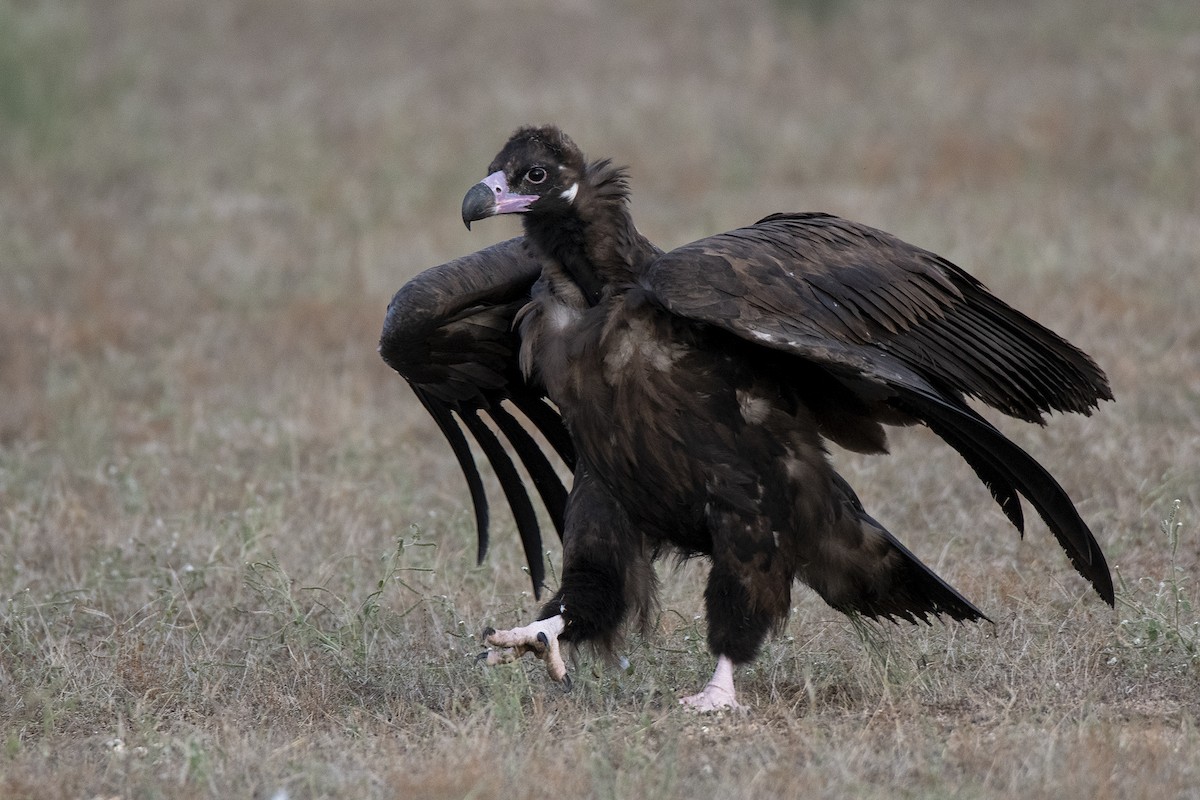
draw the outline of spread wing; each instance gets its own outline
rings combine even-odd
[[[1020,494],[1039,512],[1078,570],[1107,602],[1113,603],[1113,582],[1100,548],[1064,490],[1040,464],[1004,436],[965,402],[971,396],[1009,415],[1038,423],[1047,411],[1090,412],[1100,400],[1113,398],[1104,374],[1086,354],[990,294],[982,284],[946,260],[875,229],[823,214],[780,214],[747,227],[687,244],[654,260],[640,282],[651,298],[676,315],[728,331],[744,340],[796,357],[798,374],[810,375],[813,364],[832,377],[860,412],[862,427],[908,418],[924,422],[967,460],[1017,529],[1024,530]]]
[[[487,552],[489,519],[487,495],[463,427],[471,434],[494,469],[518,526],[536,595],[544,582],[543,549],[536,514],[520,475],[500,438],[504,439],[526,469],[561,538],[567,490],[540,444],[501,403],[507,400],[529,420],[568,467],[574,468],[575,452],[559,414],[540,388],[525,381],[518,366],[519,340],[513,329],[513,318],[529,298],[531,286],[540,275],[540,265],[528,251],[521,236],[420,273],[397,292],[390,303],[378,348],[383,359],[404,377],[449,442],[468,483],[475,512],[478,536],[478,557],[481,562]]]

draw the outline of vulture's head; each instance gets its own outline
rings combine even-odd
[[[489,166],[487,177],[468,191],[462,205],[462,219],[469,229],[471,222],[500,214],[519,213],[552,214],[567,211],[576,199],[587,169],[583,154],[571,139],[555,126],[523,127],[516,131]]]

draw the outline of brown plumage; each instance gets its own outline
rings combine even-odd
[[[407,379],[448,439],[467,477],[477,515],[481,559],[487,546],[487,499],[459,419],[492,462],[521,533],[536,590],[543,582],[540,533],[529,496],[496,431],[523,463],[564,540],[562,584],[533,625],[488,635],[491,664],[531,650],[545,659],[553,677],[566,679],[556,641],[611,643],[628,616],[653,608],[655,583],[650,562],[664,548],[711,559],[706,598],[710,642],[719,666],[709,687],[684,701],[700,709],[736,706],[731,666],[753,659],[766,633],[786,619],[792,582],[799,577],[838,610],[891,619],[981,619],[983,614],[918,560],[871,516],[826,458],[824,439],[861,452],[886,452],[886,425],[925,424],[962,455],[1019,531],[1024,523],[1020,497],[1025,496],[1057,538],[1077,570],[1110,605],[1114,588],[1101,550],[1064,491],[1046,470],[967,405],[969,396],[1019,419],[1040,423],[1050,411],[1088,412],[1111,395],[1104,374],[1084,353],[991,295],[982,284],[946,260],[875,229],[823,214],[783,214],[664,253],[639,234],[629,216],[627,176],[608,161],[588,162],[572,141],[554,127],[519,129],[463,201],[465,223],[501,213],[523,213],[526,234],[425,272],[396,293],[379,344],[383,358]],[[518,407],[575,474],[569,494],[540,446],[504,407]]]

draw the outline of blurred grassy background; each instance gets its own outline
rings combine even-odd
[[[579,782],[563,758],[582,762],[593,794],[800,793],[805,775],[831,794],[945,793],[1127,796],[1180,793],[1197,782],[1195,619],[1193,604],[1200,484],[1200,8],[1194,2],[856,2],[852,0],[608,3],[585,0],[445,3],[128,0],[103,3],[0,0],[0,594],[2,619],[0,792],[12,797],[268,795],[281,786],[299,796],[458,796],[491,784],[522,796],[533,768],[562,793]],[[630,165],[640,227],[666,248],[782,210],[825,210],[877,226],[948,257],[1094,355],[1111,375],[1118,401],[1090,419],[1056,419],[1047,431],[1004,426],[1063,480],[1129,584],[1116,621],[1097,606],[1040,526],[1021,544],[958,461],[919,430],[896,436],[893,459],[837,458],[876,515],[1003,624],[995,635],[942,628],[884,634],[884,661],[806,593],[788,633],[747,678],[761,715],[749,728],[712,728],[673,716],[662,694],[692,688],[709,670],[695,625],[701,581],[694,567],[669,574],[661,644],[638,645],[647,667],[631,684],[604,683],[559,700],[533,670],[479,676],[463,660],[482,624],[518,621],[533,608],[508,520],[498,512],[492,559],[476,569],[465,489],[443,441],[374,349],[387,299],[415,272],[513,233],[511,220],[463,231],[458,202],[515,126],[551,120],[591,153]],[[445,768],[448,755],[498,761],[498,774],[471,777]],[[885,716],[904,737],[855,740],[865,717]],[[1177,498],[1183,535],[1173,552],[1159,526]],[[1105,767],[1106,758],[1159,771],[1158,783]],[[1036,760],[1046,736],[1071,758]],[[992,739],[953,739],[972,724]]]

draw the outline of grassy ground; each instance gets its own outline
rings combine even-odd
[[[1200,797],[1200,617],[1195,576],[1200,557],[1200,11],[1194,2],[862,3],[833,0],[719,4],[465,3],[149,1],[32,3],[0,0],[0,752],[0,797],[327,797]],[[486,671],[472,663],[480,628],[524,621],[534,608],[512,527],[501,514],[491,558],[477,568],[465,489],[444,442],[373,348],[388,297],[414,272],[512,233],[504,221],[463,231],[457,204],[514,126],[558,120],[588,151],[630,164],[642,230],[666,247],[782,210],[826,210],[882,227],[949,257],[1095,355],[1111,376],[1118,399],[1089,419],[1055,419],[1045,431],[1003,424],[1068,486],[1122,576],[1115,614],[1092,596],[1040,524],[1020,542],[956,457],[920,430],[897,434],[891,458],[835,457],[872,512],[996,620],[996,626],[855,627],[803,591],[787,629],[740,679],[754,712],[744,719],[698,718],[676,711],[672,699],[707,679],[699,565],[664,570],[664,612],[653,638],[631,640],[628,675],[580,658],[574,693],[563,696],[534,664]]]

